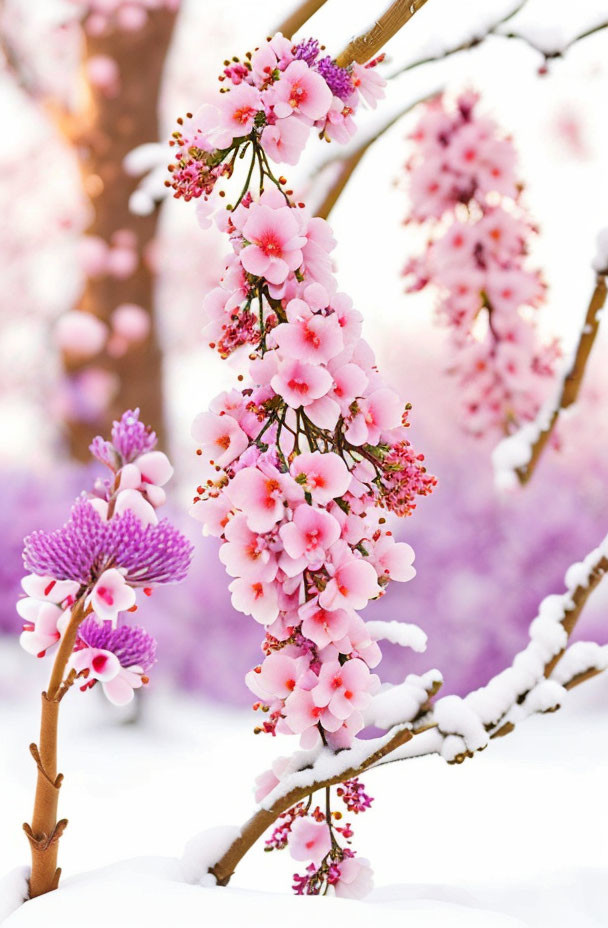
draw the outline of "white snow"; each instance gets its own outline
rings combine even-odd
[[[408,647],[421,654],[426,650],[427,642],[427,636],[423,630],[415,624],[402,622],[397,620],[387,621],[376,620],[367,622],[367,630],[374,641],[385,640],[403,647]]]
[[[440,672],[434,669],[420,676],[413,674],[408,675],[403,683],[396,685],[387,684],[375,695],[370,705],[364,714],[366,724],[375,726],[383,729],[387,729],[395,725],[413,720],[429,697],[429,693],[437,684],[441,684],[443,678]]]
[[[608,228],[603,228],[598,234],[596,240],[596,253],[593,260],[593,267],[596,272],[604,274],[608,273]]]
[[[551,678],[564,686],[579,675],[591,669],[604,670],[608,668],[608,645],[600,645],[595,642],[579,641],[569,647],[551,674]]]
[[[100,928],[142,925],[152,928],[246,925],[268,928],[310,926],[311,918],[322,928],[345,923],[357,928],[374,924],[418,928],[605,928],[608,846],[598,819],[608,773],[608,744],[604,736],[607,681],[599,677],[570,692],[559,714],[535,717],[458,768],[430,756],[415,762],[388,764],[361,777],[375,800],[371,811],[355,819],[355,847],[373,863],[377,887],[366,901],[290,898],[291,875],[302,868],[284,852],[264,854],[262,841],[244,858],[228,888],[205,888],[184,882],[182,849],[190,834],[232,821],[242,825],[255,809],[250,790],[256,774],[268,767],[278,748],[276,739],[251,736],[251,716],[151,691],[139,724],[124,726],[93,693],[63,703],[59,767],[66,775],[59,808],[71,821],[59,848],[64,877],[59,892],[21,907],[2,928]],[[38,699],[16,705],[6,697],[1,715],[0,874],[29,859],[21,824],[30,813],[36,773],[26,748],[37,724]],[[415,736],[392,755],[396,758],[440,752],[445,740],[435,728]],[[107,866],[110,862],[144,852],[156,856]],[[7,892],[10,900],[25,882],[25,870]],[[31,673],[43,674],[43,667],[34,663]],[[564,801],[565,796],[577,796],[574,806]],[[35,679],[28,680],[29,692],[35,692]],[[6,906],[7,883],[0,894]],[[22,679],[27,680],[28,665],[23,665]]]
[[[181,860],[181,866],[185,882],[193,884],[198,883],[206,886],[215,885],[215,878],[208,871],[223,855],[240,835],[240,827],[219,826],[207,830],[196,835],[187,842]]]
[[[29,877],[29,868],[21,866],[14,869],[9,872],[0,879],[0,925],[13,912],[19,908],[27,897],[29,893],[28,881]]]

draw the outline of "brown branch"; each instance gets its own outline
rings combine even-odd
[[[281,32],[286,38],[291,39],[294,34],[323,6],[326,0],[304,0],[282,23],[276,31]]]
[[[504,34],[497,31],[499,27],[513,18],[521,11],[526,4],[528,0],[521,0],[514,9],[497,20],[482,33],[474,36],[470,39],[464,41],[437,54],[426,56],[416,60],[402,67],[398,70],[391,74],[389,79],[393,79],[401,74],[426,64],[438,62],[458,53],[469,50],[481,44],[487,38],[492,35],[504,37]]]
[[[395,0],[373,25],[363,34],[351,40],[347,46],[336,58],[337,64],[342,67],[346,67],[354,62],[362,64],[374,57],[382,48],[415,14],[428,0]]]
[[[590,301],[573,362],[565,378],[559,397],[546,425],[539,433],[531,448],[531,456],[528,462],[515,470],[520,483],[524,485],[530,480],[557,423],[561,410],[566,409],[576,402],[584,376],[587,363],[596,338],[600,322],[600,312],[606,302],[607,292],[606,276],[598,273],[595,287]]]
[[[319,790],[358,776],[364,771],[413,737],[413,732],[405,727],[397,730],[383,746],[373,752],[362,762],[354,766],[344,769],[339,773],[329,778],[317,781],[311,785],[294,788],[272,805],[270,809],[261,809],[252,816],[242,829],[240,834],[229,849],[209,871],[215,876],[219,885],[226,885],[243,856],[266,830],[281,814],[304,798]]]
[[[32,866],[29,884],[31,899],[57,888],[61,871],[57,867],[58,845],[60,837],[67,826],[67,819],[57,820],[58,798],[63,779],[62,774],[57,774],[57,732],[60,701],[65,692],[64,676],[68,660],[72,652],[79,626],[88,613],[82,598],[73,606],[71,618],[56,655],[47,691],[41,694],[40,746],[30,745],[30,751],[37,767],[37,780],[35,800],[31,826],[25,823],[23,827],[31,846]]]
[[[345,188],[358,165],[370,147],[388,131],[403,117],[413,109],[420,104],[426,102],[441,93],[441,88],[409,104],[392,118],[378,131],[374,135],[367,139],[349,156],[345,159],[338,155],[321,165],[317,173],[321,173],[326,167],[335,162],[341,161],[342,165],[336,180],[326,195],[316,212],[317,216],[327,219]]]
[[[499,28],[517,15],[526,4],[527,0],[522,0],[511,12],[496,21],[484,31],[473,36],[436,54],[428,55],[415,60],[403,66],[391,74],[389,80],[406,72],[431,63],[437,63],[462,52],[468,51],[479,46],[490,37],[521,41],[540,54],[547,60],[561,57],[576,43],[608,27],[608,21],[603,22],[576,35],[562,48],[554,51],[545,51],[524,34],[515,31],[503,32]]]
[[[297,785],[282,796],[268,809],[262,808],[252,816],[242,829],[239,836],[217,862],[208,871],[215,876],[219,885],[227,885],[237,865],[246,853],[281,814],[303,799],[319,790],[357,776],[373,766],[438,752],[448,732],[440,731],[431,711],[430,698],[439,689],[435,685],[429,693],[429,700],[415,717],[419,727],[411,728],[396,726],[383,744],[361,762],[345,769],[328,779],[323,779],[301,786]],[[561,623],[569,638],[588,599],[608,571],[608,557],[601,557],[590,572],[586,583],[578,586],[570,593],[563,594],[569,605],[565,608]],[[516,724],[506,718],[510,705],[497,722],[486,727],[491,739],[504,736],[515,730]],[[592,667],[578,674],[563,687],[569,689],[600,673],[600,668]],[[564,647],[546,663],[543,672],[544,677],[548,678],[565,652]],[[415,750],[402,756],[393,756],[395,752],[413,739],[414,748],[421,738],[420,751]],[[467,749],[448,760],[453,764],[459,764],[475,753]],[[528,693],[517,694],[514,705],[522,703]],[[302,773],[310,772],[315,767],[302,769]],[[559,706],[554,706],[545,711],[553,711]],[[428,737],[428,745],[424,739],[424,732]]]

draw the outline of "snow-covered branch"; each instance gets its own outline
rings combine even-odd
[[[560,707],[568,689],[608,668],[608,647],[582,641],[568,647],[568,640],[589,597],[608,570],[608,541],[608,536],[581,561],[572,565],[565,575],[566,592],[549,596],[541,602],[537,616],[531,623],[529,645],[514,657],[512,665],[493,678],[488,684],[464,697],[447,696],[431,707],[430,700],[442,683],[439,671],[431,671],[421,677],[410,674],[402,684],[382,689],[375,697],[366,718],[366,723],[390,728],[386,735],[372,740],[356,740],[351,748],[335,752],[324,746],[311,751],[296,751],[255,814],[234,836],[208,870],[218,884],[225,885],[243,856],[283,812],[318,790],[359,775],[365,770],[398,760],[437,754],[450,763],[459,763],[486,747],[490,739],[510,733],[517,724],[534,714],[552,712]],[[197,857],[207,862],[213,858],[200,852],[206,838],[204,833],[196,841]]]
[[[529,481],[556,426],[562,411],[567,409],[576,402],[584,376],[587,363],[596,338],[607,294],[606,271],[608,267],[608,255],[602,255],[601,249],[593,265],[597,270],[596,282],[576,348],[566,364],[565,372],[559,382],[555,395],[541,410],[537,418],[500,442],[493,451],[493,461],[497,483],[504,487],[512,486],[516,478],[523,485]]]
[[[417,58],[403,65],[390,75],[393,78],[422,66],[442,61],[462,52],[468,51],[479,46],[490,38],[507,39],[520,41],[543,56],[545,62],[551,59],[563,57],[568,50],[577,43],[598,32],[608,28],[608,20],[602,20],[589,26],[564,41],[557,40],[555,33],[541,27],[524,29],[504,29],[505,25],[513,20],[526,5],[527,0],[521,0],[511,11],[485,26],[473,30],[471,34],[455,44],[439,47],[433,44]]]

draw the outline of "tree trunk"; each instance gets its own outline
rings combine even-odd
[[[159,93],[165,61],[175,22],[175,13],[161,9],[149,11],[147,22],[137,31],[116,30],[100,36],[86,36],[84,71],[89,103],[85,119],[69,133],[76,148],[82,172],[84,189],[90,197],[94,216],[87,233],[111,243],[113,234],[120,230],[128,230],[135,236],[137,264],[132,274],[121,279],[104,272],[98,276],[88,276],[79,307],[108,323],[114,308],[127,302],[141,306],[150,317],[149,335],[141,342],[131,343],[122,357],[112,357],[105,351],[87,360],[64,354],[65,373],[72,376],[94,367],[110,371],[117,378],[117,389],[107,409],[94,422],[73,418],[67,423],[70,451],[76,458],[87,459],[90,439],[98,432],[107,432],[109,424],[126,408],[140,406],[143,420],[154,427],[163,445],[162,357],[158,342],[154,310],[154,273],[147,259],[147,249],[153,242],[157,230],[158,210],[147,216],[136,216],[129,212],[128,200],[138,181],[124,172],[123,159],[132,149],[143,143],[156,141],[159,137],[158,114]],[[87,67],[93,56],[108,56],[118,67],[120,87],[116,96],[108,96],[88,79]]]

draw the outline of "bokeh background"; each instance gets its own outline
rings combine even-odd
[[[193,570],[184,585],[154,593],[140,619],[159,639],[159,661],[152,686],[183,689],[215,702],[248,706],[243,674],[259,657],[259,627],[231,607],[215,539],[204,539],[186,511],[199,479],[189,422],[218,391],[233,386],[238,371],[208,350],[201,335],[203,297],[222,270],[223,243],[217,231],[200,232],[192,204],[162,198],[164,167],[170,160],[169,138],[177,117],[210,98],[224,57],[241,54],[278,25],[288,10],[279,0],[183,0],[178,10],[165,9],[140,23],[126,2],[118,39],[99,37],[100,21],[82,20],[82,5],[68,0],[5,0],[1,11],[0,270],[0,488],[0,580],[1,690],[26,691],[33,671],[17,650],[20,622],[13,606],[20,590],[22,536],[36,528],[49,529],[64,521],[71,501],[93,478],[83,450],[91,436],[127,404],[143,403],[177,467],[170,495],[173,516],[197,542]],[[489,680],[526,641],[528,626],[543,595],[561,591],[565,569],[601,540],[608,527],[607,333],[599,333],[580,402],[559,428],[559,447],[548,451],[528,487],[507,493],[496,491],[491,466],[492,441],[473,439],[464,432],[448,367],[446,333],[435,323],[433,293],[405,294],[401,268],[424,241],[421,232],[403,225],[409,202],[402,182],[415,108],[371,146],[332,214],[339,280],[365,318],[365,334],[388,378],[412,404],[412,439],[440,480],[437,491],[394,531],[416,548],[417,578],[395,586],[366,615],[418,622],[430,636],[427,654],[413,656],[387,646],[381,673],[390,681],[434,666],[443,670],[446,692],[462,693]],[[380,111],[360,115],[363,131],[372,132],[411,103],[439,90],[452,94],[471,87],[481,93],[480,107],[516,139],[527,206],[539,228],[530,260],[543,269],[550,290],[538,322],[543,335],[561,337],[566,355],[577,340],[593,285],[594,239],[608,221],[608,123],[608,28],[576,43],[561,56],[546,60],[542,52],[565,48],[570,39],[608,17],[606,2],[529,0],[508,25],[530,41],[493,36],[458,54],[407,71],[391,81]],[[432,0],[388,46],[384,74],[479,36],[516,5],[511,2]],[[336,53],[368,22],[370,3],[330,0],[300,34],[317,36]],[[311,140],[306,156],[289,178],[313,205],[325,178],[320,166],[339,150]],[[599,591],[587,609],[580,634],[605,640],[608,590]],[[95,313],[105,326],[74,334],[65,314],[79,308]],[[123,168],[122,158],[131,147],[147,146]],[[114,313],[123,306],[142,306],[142,313]],[[98,18],[113,4],[96,3]],[[109,226],[121,234],[104,238]]]

